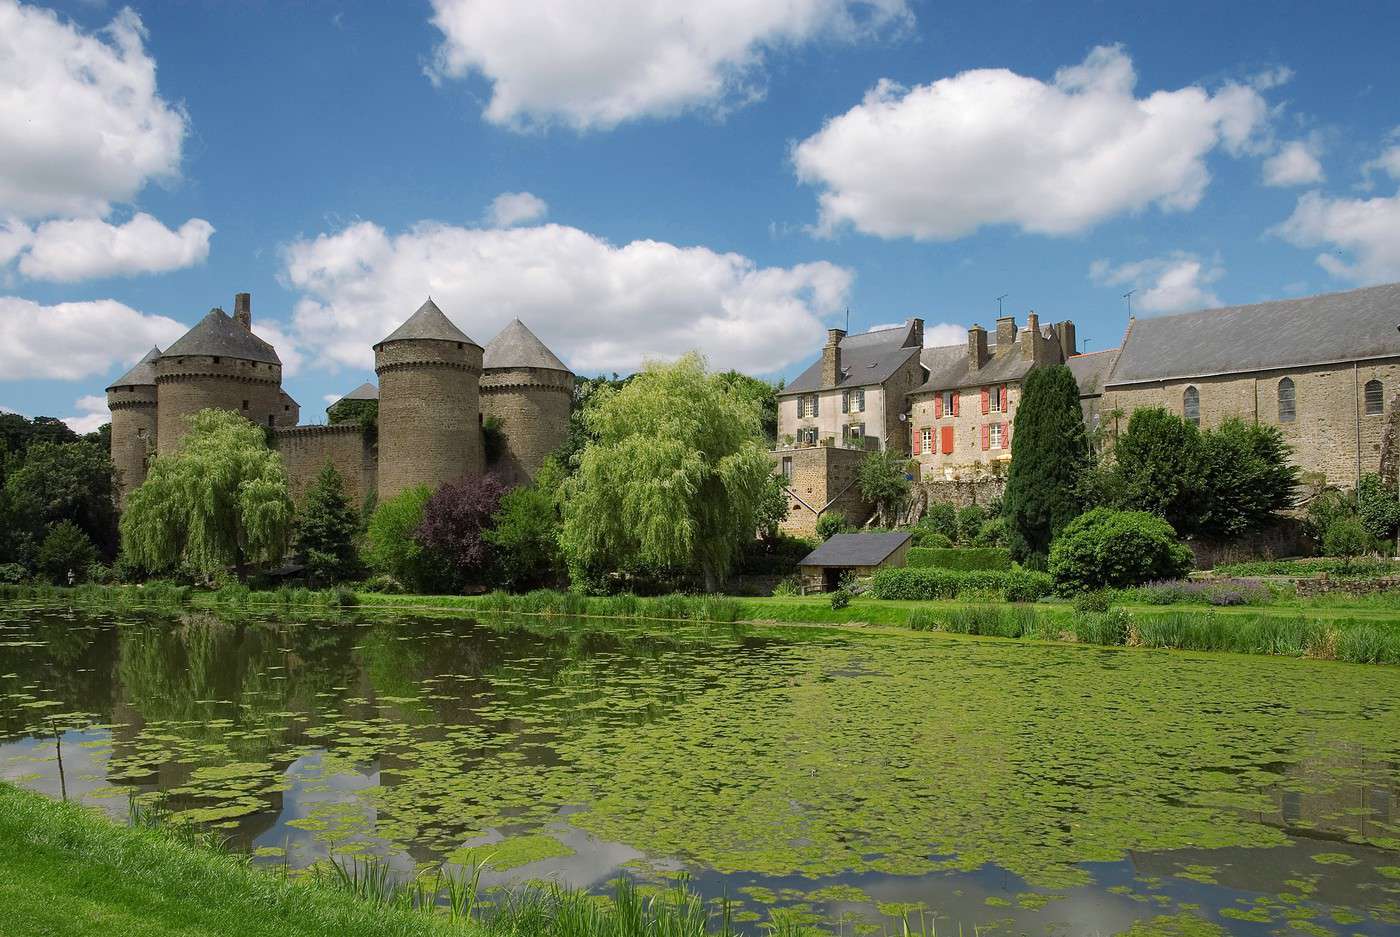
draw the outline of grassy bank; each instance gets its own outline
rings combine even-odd
[[[188,832],[147,823],[120,827],[83,808],[57,803],[0,782],[0,933],[8,937],[171,937],[175,935],[219,937],[597,937],[736,937],[728,912],[709,908],[683,886],[649,896],[621,881],[608,901],[565,889],[528,889],[480,900],[474,875],[436,872],[406,883],[395,883],[378,863],[352,860],[293,879],[283,870],[252,867],[246,858],[227,854]],[[781,921],[770,929],[774,937],[797,937],[807,929]]]

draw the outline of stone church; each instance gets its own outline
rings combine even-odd
[[[300,498],[328,461],[343,475],[351,501],[359,503],[373,493],[385,500],[414,485],[436,486],[486,471],[485,424],[488,419],[499,425],[501,449],[490,468],[512,484],[526,483],[566,437],[575,375],[521,322],[514,320],[483,348],[453,324],[431,299],[373,348],[378,387],[365,383],[341,400],[377,401],[378,419],[373,426],[350,421],[299,426],[300,406],[281,388],[282,364],[273,346],[252,333],[251,294],[237,294],[232,317],[217,307],[163,352],[156,347],[106,390],[112,415],[111,450],[121,502],[144,481],[151,457],[175,452],[188,427],[185,418],[207,407],[230,410],[267,429],[284,462],[295,497]]]

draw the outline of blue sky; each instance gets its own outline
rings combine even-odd
[[[289,364],[286,386],[314,422],[331,396],[373,377],[369,347],[430,294],[480,344],[517,314],[580,373],[634,369],[641,359],[701,348],[714,365],[790,377],[812,358],[828,324],[862,329],[919,315],[945,340],[975,320],[990,326],[1001,293],[1010,312],[1074,320],[1089,351],[1118,343],[1128,288],[1147,315],[1400,280],[1399,4],[931,3],[914,0],[719,0],[703,5],[654,1],[437,0],[433,3],[14,3],[0,5],[0,175],[0,407],[92,425],[103,420],[101,390],[155,342],[166,344],[209,309],[250,290],[256,320]]]

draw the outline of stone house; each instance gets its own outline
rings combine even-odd
[[[831,591],[838,587],[842,578],[850,574],[858,578],[873,575],[879,568],[906,567],[908,550],[913,538],[909,533],[890,532],[886,533],[847,533],[832,536],[798,563],[804,591]]]
[[[299,500],[327,462],[343,475],[352,504],[391,496],[414,484],[436,486],[485,471],[483,427],[486,416],[499,423],[503,451],[496,469],[512,484],[526,483],[566,437],[574,376],[522,323],[515,319],[484,349],[466,335],[429,299],[395,331],[374,346],[378,387],[367,382],[345,396],[342,401],[378,401],[378,420],[373,432],[356,421],[299,426],[300,406],[281,388],[282,366],[275,348],[252,332],[251,295],[239,293],[233,317],[216,307],[166,350],[154,349],[106,390],[112,415],[111,448],[120,503],[145,479],[150,458],[174,452],[187,430],[186,417],[204,408],[228,409],[267,429],[287,471],[293,494]]]
[[[1381,447],[1400,376],[1400,284],[1389,284],[1338,293],[1132,320],[1102,390],[1102,412],[1127,415],[1139,407],[1160,406],[1207,429],[1232,416],[1277,426],[1294,449],[1294,458],[1308,483],[1352,486],[1364,474],[1379,471]]]

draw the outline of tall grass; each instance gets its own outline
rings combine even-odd
[[[607,617],[625,619],[678,620],[731,623],[744,619],[744,605],[740,600],[720,595],[698,595],[672,594],[650,597],[623,594],[611,596],[585,596],[577,593],[552,590],[538,590],[519,595],[496,591],[464,604],[468,607],[489,611],[566,617]]]

